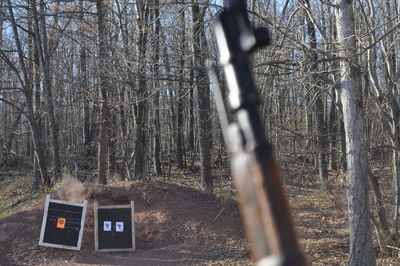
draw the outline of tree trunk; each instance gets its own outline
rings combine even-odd
[[[330,156],[329,163],[329,168],[333,170],[337,170],[337,132],[338,134],[337,126],[338,122],[337,124],[336,104],[335,89],[332,89],[331,92],[332,97],[331,98],[331,102],[329,114],[329,127],[330,145],[329,152]]]
[[[36,1],[31,1],[31,5],[34,22],[34,38],[36,42],[40,61],[41,61],[42,69],[44,77],[43,82],[44,86],[44,90],[46,97],[47,111],[48,115],[52,149],[53,150],[54,172],[55,176],[59,177],[61,173],[61,165],[59,156],[59,152],[58,131],[55,119],[54,113],[54,109],[51,84],[50,65],[50,60],[48,48],[47,43],[48,43],[47,36],[47,30],[45,18],[45,5],[43,1],[44,0],[40,0],[40,19],[41,31],[42,35],[40,35],[39,24],[39,20],[35,4]]]
[[[197,89],[197,101],[198,123],[200,150],[201,175],[202,189],[207,193],[212,193],[213,187],[211,172],[211,148],[210,119],[209,121],[210,110],[209,85],[204,81],[208,80],[204,67],[202,63],[204,60],[204,43],[201,39],[204,31],[203,18],[204,20],[204,10],[200,10],[198,2],[194,0],[192,0],[192,25],[193,23],[192,33],[194,61],[195,77],[195,85]]]
[[[390,236],[389,225],[387,221],[384,206],[384,201],[383,201],[379,185],[378,178],[374,175],[373,174],[370,168],[368,167],[367,171],[368,171],[369,180],[370,180],[374,194],[375,198],[375,204],[379,219],[380,223],[381,229],[384,235],[384,237]]]
[[[109,109],[107,100],[108,80],[106,72],[108,62],[108,56],[106,44],[106,25],[105,21],[106,17],[106,8],[104,4],[103,0],[97,0],[98,31],[99,47],[99,81],[100,115],[100,132],[98,152],[98,182],[101,184],[106,184],[107,180],[106,176],[107,174],[108,143],[107,139],[109,121]]]
[[[341,81],[340,96],[342,101],[345,131],[346,135],[347,161],[348,167],[346,183],[347,183],[347,195],[349,216],[350,238],[350,265],[376,265],[375,257],[372,242],[370,223],[370,216],[366,170],[364,165],[366,158],[364,152],[365,145],[364,143],[362,123],[363,123],[361,84],[361,74],[356,54],[355,27],[355,21],[353,12],[352,1],[346,0],[336,0],[336,22],[338,34],[338,40],[341,44],[340,55],[349,59],[340,62]]]
[[[147,104],[146,100],[147,94],[147,84],[145,76],[147,49],[146,50],[147,39],[147,35],[148,35],[146,27],[148,16],[148,9],[144,5],[144,3],[137,2],[137,8],[139,20],[138,25],[139,32],[138,51],[139,57],[138,64],[139,64],[138,68],[144,72],[139,74],[137,113],[136,120],[137,127],[136,134],[135,146],[134,167],[134,180],[144,179],[146,173],[145,171],[147,163],[147,152],[146,148],[147,144],[146,128],[147,122]]]
[[[311,71],[312,86],[315,86],[314,92],[318,94],[315,100],[314,107],[315,118],[317,131],[318,164],[319,174],[320,179],[321,183],[321,190],[328,190],[328,179],[327,156],[327,145],[326,128],[324,116],[324,108],[322,100],[322,96],[318,90],[321,85],[317,76],[318,66],[316,62],[318,59],[316,34],[314,25],[308,15],[306,15],[307,29],[307,33],[308,33],[311,51],[311,56],[312,60]],[[309,9],[309,0],[304,0],[305,8]]]
[[[399,239],[399,230],[400,202],[400,146],[398,141],[396,146],[394,150],[393,151],[393,174],[394,184],[395,200],[394,221],[394,233],[395,239]]]
[[[400,103],[396,92],[399,85],[393,82],[400,73],[397,73],[397,65],[396,58],[398,55],[395,43],[394,34],[389,34],[385,50],[386,50],[385,65],[387,74],[390,78],[387,79],[388,84],[387,85],[388,96],[391,107],[390,119],[391,118],[390,124],[391,128],[391,141],[394,148],[393,151],[393,186],[395,194],[394,226],[394,235],[397,240],[399,237],[400,201],[400,136],[399,138],[400,130]],[[392,16],[391,12],[394,11],[395,15],[399,15],[396,6],[392,7],[390,3],[393,3],[393,1],[386,0],[387,18],[388,22],[387,26],[389,30],[393,27]]]
[[[32,91],[31,95],[33,103],[33,112],[36,117],[40,117],[41,94],[40,93],[40,65],[38,53],[37,44],[35,40],[32,35],[29,35],[28,40],[28,56],[30,59],[28,63],[29,75],[30,90]],[[42,182],[40,174],[38,160],[37,161],[36,151],[32,151],[33,171],[33,187],[35,190],[38,189]],[[30,32],[34,32],[33,27],[33,18],[31,5],[28,9],[28,29]],[[37,129],[39,130],[38,135],[41,136],[41,121],[40,119],[36,121],[37,125]],[[29,149],[31,145],[31,142],[34,145],[32,138],[29,138]]]
[[[341,161],[341,167],[344,172],[347,172],[347,155],[346,140],[345,127],[344,123],[343,118],[339,117],[340,135],[341,154],[341,158],[340,163]],[[341,107],[342,107],[341,103],[340,106]],[[342,110],[344,109],[342,108],[341,108]]]
[[[194,121],[195,120],[194,115],[194,71],[193,60],[190,60],[191,67],[190,65],[189,70],[189,78],[190,86],[189,90],[188,117],[188,130],[187,147],[190,152],[191,156],[194,157],[195,155],[194,133],[195,124]]]
[[[82,90],[83,100],[83,133],[84,155],[86,158],[91,152],[91,142],[90,121],[89,98],[87,70],[86,64],[87,64],[86,50],[84,38],[84,30],[82,26],[84,22],[84,17],[83,0],[79,0],[79,24],[78,28],[80,40],[79,63],[79,75],[80,89]]]
[[[33,96],[30,84],[29,83],[28,72],[26,68],[25,62],[25,58],[20,41],[16,22],[14,16],[12,5],[10,0],[8,0],[7,3],[10,17],[10,21],[17,50],[19,63],[22,71],[23,79],[21,82],[21,84],[26,101],[27,115],[26,115],[30,125],[35,152],[34,152],[39,166],[39,170],[42,178],[42,182],[44,186],[49,187],[53,184],[47,171],[47,166],[44,149],[42,143],[42,139],[39,133],[36,119],[33,107]]]
[[[179,59],[179,65],[181,68],[178,87],[178,91],[176,95],[177,99],[177,131],[176,136],[177,158],[177,165],[179,168],[183,168],[183,155],[184,151],[183,142],[183,100],[184,102],[183,95],[183,82],[185,71],[184,65],[185,65],[184,57],[185,53],[185,11],[186,7],[184,6],[179,10],[180,14],[180,23],[181,27],[180,36]]]
[[[154,123],[154,142],[153,146],[154,148],[153,152],[154,152],[153,158],[154,166],[154,170],[157,175],[162,175],[162,172],[160,158],[160,145],[161,147],[160,140],[160,111],[159,101],[160,93],[156,92],[153,98],[154,112],[153,110],[154,117],[153,115]],[[155,29],[156,43],[154,51],[154,74],[159,76],[160,72],[159,68],[160,54],[160,34],[161,26],[159,8],[159,0],[154,0],[155,8],[154,10],[155,14],[156,24]],[[160,90],[160,82],[157,78],[154,84],[155,84],[155,90],[158,91]]]
[[[368,49],[368,63],[369,77],[371,81],[374,100],[381,114],[383,126],[389,134],[390,140],[393,147],[392,159],[393,171],[393,189],[395,193],[394,216],[393,220],[394,234],[395,239],[398,239],[400,207],[400,141],[399,137],[400,131],[400,105],[396,91],[396,83],[392,81],[396,79],[396,51],[393,34],[390,34],[385,42],[381,41],[383,51],[385,55],[384,59],[385,75],[390,78],[382,79],[378,78],[377,71],[376,72],[378,60],[377,48]],[[371,27],[375,27],[375,15],[373,3],[369,0],[368,2],[369,8],[369,22]],[[389,13],[387,27],[390,30],[393,26],[390,13],[392,9],[390,5],[390,1],[386,0],[386,8]],[[369,43],[376,43],[375,31],[372,29],[369,39]],[[380,87],[386,88],[387,92],[387,97],[384,97],[383,89]],[[389,104],[386,103],[385,98],[389,99]],[[388,111],[385,106],[390,107]],[[397,12],[396,7],[394,12]]]

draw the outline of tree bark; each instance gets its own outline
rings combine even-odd
[[[375,257],[372,242],[368,193],[366,170],[364,165],[365,161],[365,148],[362,124],[363,122],[361,84],[361,73],[356,55],[355,26],[355,21],[353,11],[352,1],[348,0],[336,0],[336,22],[338,34],[338,40],[341,45],[339,54],[343,57],[348,57],[340,63],[341,81],[340,96],[342,101],[345,131],[346,135],[347,160],[348,168],[346,182],[349,217],[350,237],[350,265],[376,265]]]
[[[192,157],[195,157],[195,147],[194,134],[195,124],[194,119],[195,121],[194,112],[194,71],[193,60],[190,60],[189,75],[190,89],[189,87],[188,114],[188,130],[187,147]]]
[[[329,152],[330,156],[329,163],[329,168],[333,170],[337,170],[337,140],[338,128],[336,104],[335,89],[331,89],[331,103],[329,113],[329,127],[330,145]]]
[[[311,58],[312,58],[311,72],[312,86],[316,86],[313,91],[319,95],[315,98],[314,109],[315,117],[317,133],[318,163],[319,175],[321,183],[321,190],[328,190],[328,179],[327,156],[327,142],[326,125],[324,117],[324,108],[322,100],[322,96],[318,90],[321,85],[317,76],[318,67],[317,60],[318,60],[317,47],[316,33],[314,25],[308,15],[306,15],[307,31],[309,37]],[[306,9],[310,8],[309,0],[303,0]]]
[[[28,64],[30,89],[32,91],[33,103],[33,110],[35,117],[41,117],[40,111],[41,109],[40,76],[40,65],[37,44],[33,35],[29,35],[28,40],[28,56],[30,59]],[[42,182],[41,177],[39,171],[39,165],[37,159],[36,153],[34,150],[32,154],[33,162],[33,188],[38,189]],[[28,28],[30,32],[34,32],[33,27],[33,18],[31,5],[28,9]],[[37,119],[36,122],[37,124],[38,134],[42,140],[42,126],[41,119]],[[30,140],[33,141],[33,139]]]
[[[160,137],[160,111],[159,101],[160,93],[156,92],[153,98],[154,112],[154,142],[153,146],[154,148],[153,152],[154,152],[153,158],[154,166],[154,170],[157,175],[162,175],[162,171],[160,159],[160,148],[161,144]],[[156,43],[154,51],[154,75],[160,75],[159,65],[160,57],[160,34],[161,26],[159,8],[159,0],[154,0],[155,8],[154,12],[155,12],[156,25],[155,28]],[[154,90],[158,91],[160,88],[160,81],[156,78],[155,86]]]
[[[386,215],[384,207],[384,203],[380,189],[378,178],[374,175],[373,174],[370,168],[368,166],[367,172],[374,192],[375,200],[375,204],[378,215],[380,222],[381,230],[384,234],[386,238],[390,233],[389,229],[389,225],[386,218]]]
[[[198,122],[200,153],[200,160],[201,166],[200,170],[201,174],[202,189],[207,193],[212,193],[213,189],[213,185],[211,173],[211,146],[210,121],[209,117],[210,111],[210,107],[209,88],[208,83],[204,82],[209,79],[206,74],[202,63],[204,60],[204,43],[201,39],[204,31],[203,18],[204,20],[204,10],[200,10],[198,2],[194,0],[192,0],[192,23],[193,27],[192,29],[193,51],[194,57],[193,57],[195,73],[195,85],[197,89],[197,102]]]
[[[83,23],[84,25],[84,15],[83,0],[79,0],[79,24],[78,28],[80,40],[79,55],[79,75],[80,89],[82,90],[83,98],[83,133],[84,155],[86,158],[91,152],[91,142],[90,119],[89,98],[87,68],[87,62],[86,49],[85,45]]]
[[[139,74],[137,113],[136,120],[137,127],[135,145],[134,168],[134,179],[137,180],[144,179],[146,172],[145,170],[147,165],[147,138],[146,134],[147,116],[148,111],[146,99],[147,95],[147,83],[143,72]],[[146,61],[147,51],[146,46],[148,33],[146,27],[148,16],[148,10],[144,3],[140,2],[136,2],[139,20],[138,23],[139,34],[138,49],[138,69],[145,71],[146,67]]]
[[[45,5],[43,0],[40,0],[40,16],[41,34],[40,36],[39,23],[39,16],[38,16],[35,4],[36,0],[32,0],[31,3],[32,12],[34,20],[34,38],[36,42],[38,51],[39,58],[41,63],[44,77],[43,81],[46,98],[47,110],[49,122],[49,126],[51,138],[51,143],[53,152],[54,170],[54,176],[59,177],[61,173],[61,165],[59,155],[59,150],[58,131],[55,119],[54,112],[54,108],[52,92],[51,83],[50,64],[50,60],[48,48],[47,43],[48,43],[47,36],[47,30],[45,18]]]
[[[179,16],[181,29],[180,32],[179,61],[179,65],[181,69],[179,80],[177,95],[176,94],[177,100],[177,131],[176,136],[177,158],[177,164],[178,168],[183,168],[184,164],[183,163],[183,155],[184,151],[183,140],[183,92],[184,89],[183,86],[183,82],[185,71],[185,62],[184,60],[185,50],[185,7],[184,5],[179,11],[180,15]]]
[[[108,83],[108,79],[106,75],[106,71],[108,60],[108,56],[106,44],[106,25],[105,21],[106,15],[106,7],[104,4],[103,0],[97,0],[98,33],[99,47],[99,81],[100,115],[100,134],[98,152],[98,182],[101,184],[106,184],[107,180],[107,170],[108,144],[108,140],[109,110],[107,97]]]

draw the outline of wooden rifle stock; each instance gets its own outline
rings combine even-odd
[[[271,156],[264,154],[264,160],[260,159],[255,153],[249,152],[240,152],[233,155],[232,162],[232,168],[235,184],[237,188],[240,208],[248,237],[251,243],[252,253],[253,258],[262,265],[306,265],[303,255],[299,247],[297,237],[290,212],[289,207],[282,183],[280,170],[276,163]],[[271,149],[267,144],[266,146],[259,149]]]
[[[252,255],[259,265],[278,266],[299,266],[308,265],[299,246],[287,199],[282,182],[279,168],[274,160],[271,146],[266,143],[262,126],[260,122],[257,106],[259,99],[250,71],[248,56],[255,48],[267,45],[270,41],[267,29],[251,27],[247,14],[245,0],[230,0],[229,6],[218,15],[215,24],[215,31],[221,56],[220,62],[224,70],[229,90],[229,101],[231,109],[236,115],[237,121],[232,123],[228,122],[222,96],[218,84],[218,80],[211,63],[209,63],[209,73],[213,83],[214,96],[226,144],[231,154],[232,171],[237,189],[240,208],[245,227],[252,249]]]

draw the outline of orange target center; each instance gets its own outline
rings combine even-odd
[[[66,219],[64,218],[58,218],[57,224],[57,228],[61,228],[64,229],[65,227],[65,223]]]

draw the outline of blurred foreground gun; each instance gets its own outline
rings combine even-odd
[[[213,90],[220,121],[226,144],[231,154],[231,161],[233,174],[238,193],[239,203],[247,234],[251,244],[253,258],[261,265],[307,265],[306,261],[299,246],[295,230],[281,179],[281,173],[273,157],[272,147],[266,143],[262,126],[260,122],[257,106],[259,99],[250,71],[248,60],[248,56],[255,48],[268,45],[270,41],[269,32],[264,28],[255,28],[250,26],[245,0],[231,0],[229,5],[218,16],[215,22],[215,31],[220,54],[220,63],[223,67],[229,89],[229,101],[232,111],[236,113],[236,122],[229,123],[226,113],[224,104],[213,65],[208,61],[209,74],[213,84]]]

